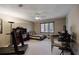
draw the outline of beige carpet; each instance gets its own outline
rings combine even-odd
[[[49,39],[45,39],[41,41],[35,40],[31,40],[24,43],[27,44],[28,44],[28,48],[25,53],[25,55],[51,55],[51,40]]]

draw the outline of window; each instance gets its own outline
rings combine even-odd
[[[41,32],[54,32],[54,23],[42,23],[41,26]]]
[[[46,27],[42,29],[44,29],[44,32],[48,32],[48,23],[44,24],[45,26]]]
[[[44,32],[44,24],[41,24],[41,32]]]
[[[54,24],[53,23],[49,23],[49,32],[54,32],[54,27],[53,29],[54,25],[53,27]]]

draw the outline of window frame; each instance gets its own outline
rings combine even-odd
[[[40,33],[54,33],[55,31],[55,22],[53,21],[51,22],[46,22],[40,23]],[[45,32],[45,29],[44,32],[41,32],[41,24],[44,24],[44,30],[45,28],[45,24],[48,23],[53,23],[53,29],[54,27],[53,32]]]

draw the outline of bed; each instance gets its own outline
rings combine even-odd
[[[37,35],[33,35],[32,34],[31,39],[42,40],[46,38],[46,36],[45,35],[35,34]]]

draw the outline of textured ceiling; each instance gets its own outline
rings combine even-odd
[[[38,14],[39,16],[42,20],[45,19],[54,18],[59,17],[66,16],[72,7],[72,5],[67,5],[69,4],[65,5],[67,4],[59,4],[61,5],[57,4],[23,4],[23,6],[21,7],[18,6],[18,4],[0,4],[0,13],[3,14],[9,15],[15,17],[23,18],[23,19],[31,21],[35,21],[35,18]]]

